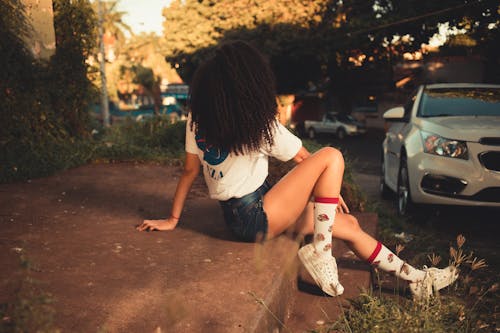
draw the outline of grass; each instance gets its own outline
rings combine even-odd
[[[415,303],[410,300],[404,300],[397,302],[390,298],[386,297],[378,297],[366,292],[351,302],[351,306],[345,314],[345,321],[340,321],[320,332],[378,332],[383,333],[392,332],[396,333],[403,332],[436,332],[448,333],[451,332],[473,332],[470,328],[470,322],[467,318],[466,310],[464,305],[452,300],[435,299],[427,304],[423,304]]]
[[[464,246],[465,238],[459,234],[456,241],[456,245],[450,247],[450,263],[458,267],[461,271],[460,277],[455,284],[447,288],[439,295],[428,302],[417,303],[412,301],[399,291],[392,294],[372,291],[361,295],[357,298],[351,301],[351,306],[345,315],[345,319],[333,324],[329,329],[338,332],[400,332],[404,326],[406,332],[438,333],[453,332],[490,332],[495,325],[481,309],[488,302],[486,297],[496,291],[497,285],[493,284],[487,287],[477,273],[486,267],[484,260],[474,257],[473,252],[467,251]],[[441,259],[439,255],[432,254],[427,257],[429,264],[434,266],[440,264]],[[471,293],[476,287],[477,293]]]
[[[165,116],[157,116],[142,122],[137,122],[128,118],[119,124],[115,125],[110,128],[105,130],[101,129],[102,133],[98,133],[94,139],[96,143],[96,148],[92,157],[93,161],[101,162],[134,161],[144,162],[146,161],[164,163],[177,163],[184,157],[185,122],[183,121],[171,124],[169,118]]]
[[[25,253],[21,250],[20,255],[20,265],[22,269],[20,274],[16,280],[15,293],[11,301],[6,303],[0,304],[0,333],[23,333],[27,332],[48,333],[56,333],[61,332],[54,327],[53,318],[55,314],[52,295],[44,292],[40,282],[32,277],[32,273],[34,269],[33,263],[27,258]]]
[[[132,119],[128,119],[106,130],[96,123],[93,138],[81,138],[59,139],[49,136],[40,141],[27,138],[6,144],[0,148],[0,183],[6,183],[47,176],[57,172],[89,163],[108,163],[129,161],[140,162],[152,162],[166,164],[179,164],[184,155],[184,134],[185,122],[170,124],[168,117],[155,117],[142,122],[136,122]]]
[[[337,321],[310,331],[319,333],[332,332],[346,333],[377,332],[399,332],[444,333],[453,332],[470,333],[493,332],[498,331],[496,315],[499,303],[497,274],[483,259],[477,258],[472,250],[468,248],[466,240],[461,234],[450,244],[449,240],[441,239],[430,228],[410,222],[397,216],[379,202],[368,202],[367,209],[376,212],[379,216],[378,238],[392,250],[406,259],[411,264],[417,267],[424,265],[442,267],[452,263],[460,268],[460,277],[453,285],[442,290],[441,294],[427,303],[417,303],[410,299],[405,283],[394,278],[390,279],[389,288],[384,283],[389,275],[382,272],[375,272],[375,283],[371,290],[364,292],[358,297],[349,301],[350,305]],[[401,231],[406,233],[406,243],[401,237]]]

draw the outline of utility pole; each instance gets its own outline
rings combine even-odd
[[[99,61],[100,65],[101,87],[101,108],[103,119],[103,125],[108,128],[110,125],[109,104],[108,101],[107,84],[105,68],[105,51],[103,33],[103,13],[101,0],[98,0],[99,32],[99,40],[100,48]]]

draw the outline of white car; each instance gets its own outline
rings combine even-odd
[[[385,112],[383,118],[391,124],[383,143],[380,190],[383,197],[392,190],[397,193],[397,207],[399,215],[406,215],[418,204],[476,206],[500,207],[500,85],[472,84],[433,84],[421,86],[413,93],[404,107],[395,107]]]
[[[336,135],[338,139],[343,140],[347,136],[361,135],[366,133],[366,125],[358,121],[349,115],[330,112],[323,115],[322,119],[318,121],[310,120],[306,120],[304,123],[304,129],[310,139],[315,139],[318,134],[332,134]]]

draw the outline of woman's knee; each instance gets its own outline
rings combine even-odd
[[[330,164],[335,164],[342,168],[344,168],[344,159],[342,154],[341,151],[333,147],[324,147],[317,152],[321,155],[323,160],[328,162]]]

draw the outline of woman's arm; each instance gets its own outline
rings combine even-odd
[[[186,153],[184,169],[177,185],[170,216],[166,219],[154,220],[144,220],[142,224],[137,227],[137,230],[141,231],[146,230],[173,230],[176,226],[181,216],[185,201],[187,196],[194,181],[199,173],[200,167],[200,162],[198,157],[196,154]]]
[[[179,180],[174,197],[173,204],[171,212],[171,217],[180,218],[184,206],[185,200],[194,181],[198,175],[200,170],[200,162],[197,154],[186,153],[185,164],[183,172]]]

